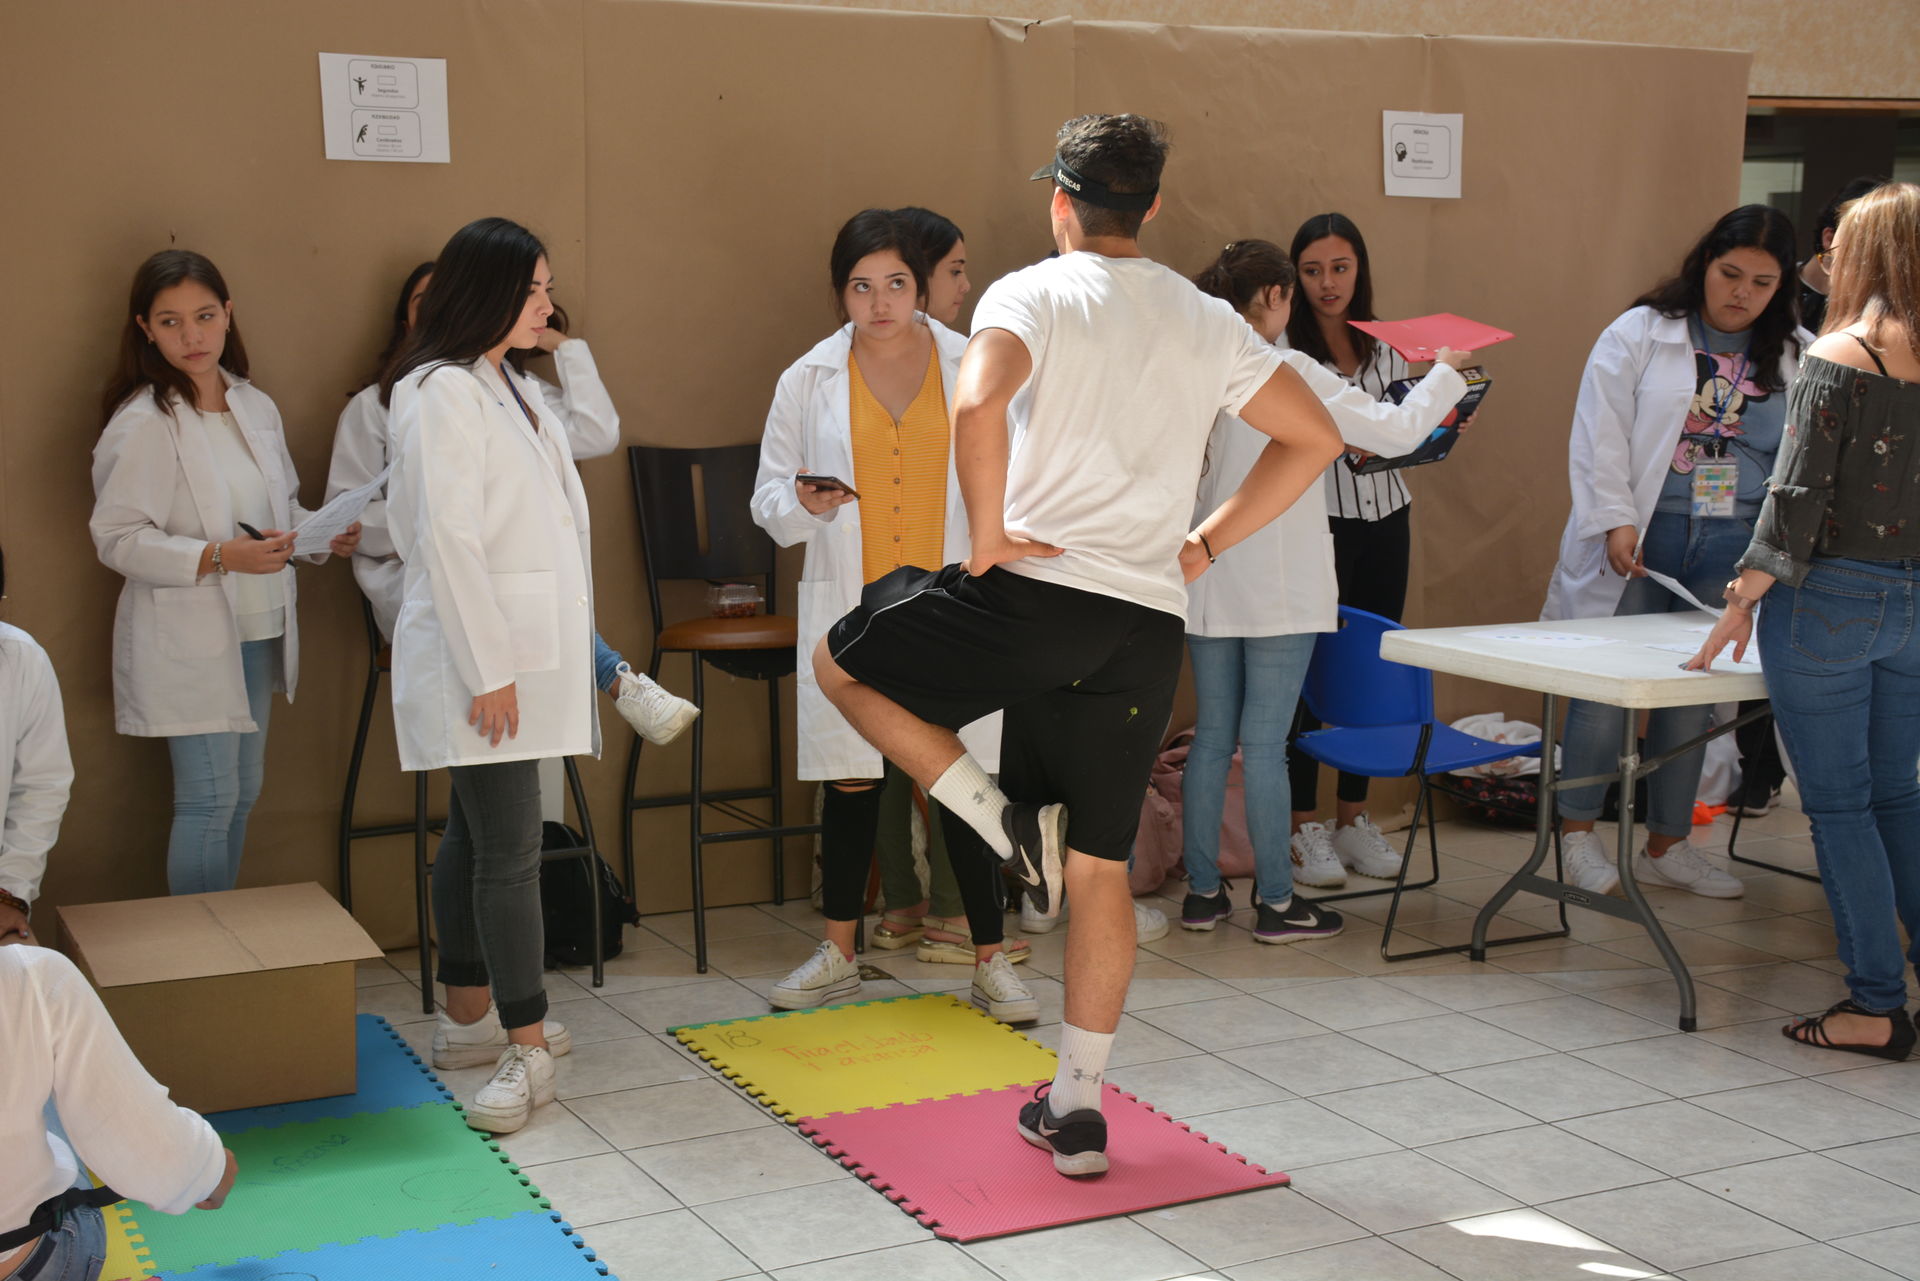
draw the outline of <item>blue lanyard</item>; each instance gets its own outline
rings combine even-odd
[[[1741,361],[1725,393],[1716,395],[1712,403],[1714,414],[1709,430],[1714,431],[1720,427],[1726,414],[1731,407],[1733,395],[1752,370],[1751,353],[1751,334],[1748,334],[1748,350],[1742,353]],[[1704,323],[1697,316],[1690,318],[1690,323],[1699,322],[1699,350],[1710,357],[1716,354],[1708,350]],[[1689,435],[1704,435],[1708,433],[1694,432]]]

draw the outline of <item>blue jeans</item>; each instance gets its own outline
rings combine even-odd
[[[1679,581],[1705,604],[1717,604],[1753,534],[1752,521],[1737,517],[1700,518],[1657,512],[1651,519],[1643,543],[1644,565]],[[1561,775],[1569,779],[1616,772],[1627,709],[1574,699],[1569,704],[1563,736]],[[1649,776],[1647,813],[1642,818],[1648,832],[1683,839],[1689,835],[1704,757],[1704,747],[1673,761]],[[1649,713],[1644,756],[1660,755],[1707,730],[1712,708],[1704,705],[1655,709]],[[1650,578],[1629,579],[1615,612],[1616,616],[1691,611],[1694,607]],[[1556,807],[1561,818],[1582,823],[1597,820],[1603,811],[1606,783],[1559,792]]]
[[[1227,780],[1236,744],[1242,749],[1244,793],[1250,839],[1254,849],[1257,891],[1262,901],[1279,906],[1293,894],[1290,857],[1291,799],[1286,743],[1317,635],[1303,633],[1267,637],[1223,638],[1187,635],[1199,705],[1195,737],[1186,764],[1182,789],[1183,856],[1193,894],[1212,895],[1219,890],[1219,843]]]
[[[1885,1013],[1905,1006],[1907,960],[1920,964],[1920,691],[1920,632],[1915,628],[1920,599],[1920,560],[1874,562],[1817,558],[1799,589],[1778,583],[1764,599],[1756,629],[1774,714],[1795,770],[1803,808],[1810,820],[1816,856],[1852,998],[1862,1009]]]
[[[65,1215],[60,1227],[43,1235],[9,1281],[95,1281],[100,1277],[106,1253],[105,1229],[101,1210],[84,1206]]]
[[[614,681],[618,668],[624,661],[622,655],[607,644],[596,630],[594,637],[594,657],[595,685],[598,690],[607,691]]]
[[[168,850],[168,889],[174,895],[232,890],[237,882],[248,818],[262,786],[267,726],[281,643],[279,638],[241,643],[241,660],[249,711],[257,727],[253,733],[211,733],[168,737],[173,774],[174,810]]]

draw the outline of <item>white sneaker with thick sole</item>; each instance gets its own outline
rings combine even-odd
[[[1293,880],[1297,883],[1319,888],[1340,888],[1346,884],[1346,870],[1335,851],[1327,825],[1319,822],[1308,822],[1291,837],[1290,856],[1294,867]]]
[[[775,1007],[794,1010],[814,1008],[829,1002],[848,999],[858,995],[862,985],[858,965],[844,955],[836,944],[828,940],[822,942],[808,960],[770,990],[768,999]]]
[[[492,1079],[478,1091],[472,1103],[465,1108],[465,1117],[471,1128],[498,1134],[517,1131],[524,1126],[535,1108],[552,1102],[555,1097],[555,1069],[552,1057],[546,1048],[510,1044],[500,1056]]]
[[[482,1018],[471,1024],[459,1024],[443,1009],[438,1011],[431,1049],[432,1066],[436,1069],[447,1070],[473,1067],[496,1061],[509,1044],[507,1032],[501,1024],[496,1007],[491,1002]],[[571,1034],[561,1023],[546,1019],[542,1029],[550,1054],[556,1058],[566,1055],[572,1048]]]
[[[1031,992],[1022,982],[1004,952],[996,952],[986,962],[976,966],[971,991],[971,1002],[1002,1023],[1028,1023],[1038,1020],[1038,1004]]]
[[[1744,896],[1744,884],[1737,878],[1711,864],[1696,847],[1682,840],[1657,858],[1651,857],[1644,847],[1633,856],[1633,868],[1636,880],[1642,884],[1678,888],[1703,896],[1717,898],[1735,898]]]
[[[665,745],[680,735],[700,715],[700,709],[690,701],[673,694],[648,677],[635,672],[624,662],[617,667],[616,707],[623,718],[641,737],[656,745]]]
[[[1164,913],[1135,899],[1133,905],[1137,944],[1143,944],[1163,938],[1169,933],[1169,921]]]
[[[1390,844],[1380,830],[1363,813],[1352,825],[1338,828],[1332,839],[1333,848],[1342,865],[1350,872],[1371,878],[1391,880],[1398,877],[1404,856]]]
[[[1020,908],[1019,913],[1020,929],[1023,934],[1043,934],[1051,932],[1059,923],[1065,920],[1065,908],[1063,903],[1060,912],[1052,916],[1042,915],[1031,896],[1023,892],[1020,896]]]
[[[1611,894],[1619,887],[1619,878],[1616,861],[1608,852],[1598,835],[1590,831],[1564,833],[1562,840],[1563,871],[1567,882],[1590,893]]]

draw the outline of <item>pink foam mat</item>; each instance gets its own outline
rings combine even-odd
[[[1070,1179],[1055,1172],[1050,1152],[1028,1144],[1015,1128],[1019,1107],[1033,1096],[1029,1085],[800,1120],[800,1131],[942,1238],[965,1242],[1287,1184],[1289,1177],[1252,1164],[1130,1095],[1108,1084],[1103,1109],[1109,1124],[1107,1174]]]

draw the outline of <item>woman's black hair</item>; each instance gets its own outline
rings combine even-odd
[[[918,241],[905,222],[891,210],[870,207],[853,216],[839,229],[830,254],[830,273],[834,310],[842,325],[849,320],[843,297],[854,269],[862,259],[874,253],[894,252],[902,259],[915,281],[917,306],[924,307],[928,289],[928,266]]]
[[[423,278],[432,274],[434,266],[432,260],[419,264],[409,272],[395,302],[388,338],[377,358],[371,375],[360,386],[376,383],[404,344],[410,330],[408,302]]]
[[[153,254],[137,269],[130,288],[127,314],[122,331],[117,366],[104,388],[102,402],[102,427],[131,397],[149,390],[160,408],[171,415],[170,393],[177,394],[185,405],[194,406],[197,400],[191,377],[169,363],[141,328],[159,292],[190,281],[205,285],[223,305],[230,301],[230,293],[218,268],[203,255],[189,250],[170,249]],[[229,323],[219,364],[239,378],[246,378],[250,366],[236,319]]]
[[[1351,244],[1355,257],[1355,281],[1346,319],[1368,321],[1376,319],[1373,307],[1373,286],[1368,249],[1359,228],[1345,215],[1337,211],[1312,216],[1302,223],[1292,239],[1288,256],[1297,265],[1304,250],[1315,241],[1330,237],[1339,237]],[[1332,352],[1322,333],[1314,309],[1310,305],[1294,307],[1287,328],[1289,345],[1318,362],[1325,363],[1332,359]],[[1363,373],[1371,367],[1378,353],[1378,345],[1371,336],[1358,329],[1349,334],[1359,361],[1356,373]]]
[[[381,403],[390,406],[393,387],[413,370],[429,365],[473,362],[510,336],[524,307],[536,266],[546,251],[540,240],[524,227],[507,219],[495,217],[475,220],[454,233],[435,260],[434,277],[421,301],[416,324],[379,378]]]
[[[1291,292],[1297,280],[1297,271],[1289,256],[1274,243],[1258,239],[1234,241],[1225,246],[1214,262],[1193,277],[1194,284],[1204,292],[1227,301],[1244,317],[1263,290],[1276,286]]]
[[[1735,209],[1719,218],[1688,252],[1677,274],[1638,297],[1632,305],[1650,307],[1671,319],[1701,314],[1705,303],[1704,283],[1709,264],[1735,249],[1757,248],[1774,259],[1779,270],[1773,296],[1751,327],[1748,353],[1755,381],[1770,392],[1783,390],[1779,364],[1789,342],[1798,352],[1798,286],[1794,275],[1796,243],[1794,227],[1786,215],[1770,206],[1752,203]]]
[[[910,206],[894,210],[895,217],[900,220],[919,247],[925,264],[930,271],[940,263],[965,236],[959,226],[944,216],[922,207]]]

